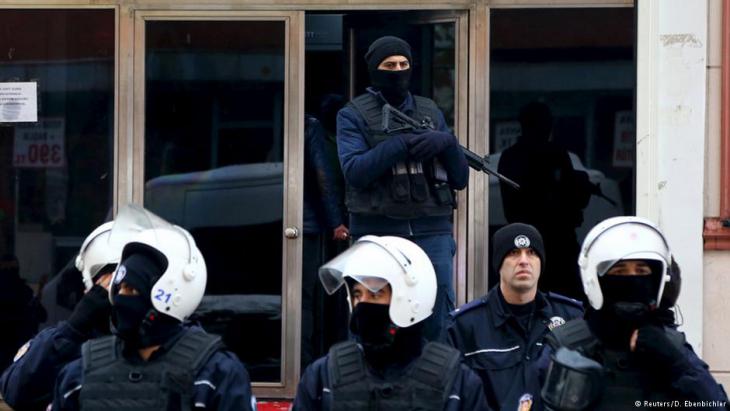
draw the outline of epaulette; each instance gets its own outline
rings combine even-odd
[[[583,310],[584,309],[583,304],[581,301],[559,294],[552,292],[548,292],[547,295],[548,299],[555,301],[559,303],[571,305],[578,309]]]
[[[456,317],[468,311],[486,304],[486,297],[480,297],[480,298],[473,300],[454,310],[448,314],[452,317]]]

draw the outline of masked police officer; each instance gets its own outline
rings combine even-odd
[[[513,223],[498,230],[493,237],[493,266],[500,275],[500,283],[485,296],[469,303],[452,312],[447,330],[449,342],[463,353],[466,364],[476,371],[482,380],[489,408],[513,411],[525,407],[529,409],[539,395],[540,386],[535,374],[530,372],[530,364],[539,357],[545,336],[553,329],[560,326],[570,319],[582,316],[582,303],[557,294],[540,292],[537,288],[538,281],[546,263],[542,236],[532,225]]]
[[[112,409],[147,410],[189,410],[195,408],[222,410],[251,410],[253,406],[248,373],[235,355],[222,349],[220,338],[206,333],[198,327],[181,324],[198,306],[204,294],[207,274],[204,260],[191,235],[184,229],[167,223],[143,209],[138,209],[137,221],[143,216],[152,222],[149,228],[142,230],[123,249],[120,263],[113,275],[110,287],[112,335],[87,341],[82,348],[82,357],[63,368],[56,382],[53,410],[108,410]]]
[[[477,376],[460,362],[459,352],[445,345],[433,342],[424,345],[422,333],[423,320],[431,314],[436,294],[436,282],[433,268],[426,254],[413,242],[397,237],[364,236],[353,246],[320,269],[320,278],[327,292],[332,293],[346,283],[351,310],[350,327],[354,340],[332,346],[328,355],[318,360],[307,368],[300,382],[293,410],[482,410],[486,409],[481,384]]]
[[[52,400],[53,384],[62,367],[81,356],[81,345],[89,339],[101,335],[109,334],[109,316],[111,308],[107,291],[111,276],[119,261],[123,244],[123,240],[116,241],[110,236],[114,222],[108,222],[98,227],[85,239],[75,260],[75,266],[82,278],[85,289],[85,293],[67,321],[42,331],[19,350],[13,363],[5,370],[0,381],[3,399],[15,410],[44,410]]]
[[[339,157],[346,183],[346,203],[350,216],[350,231],[354,238],[368,234],[397,236],[407,238],[419,245],[430,258],[436,272],[438,291],[433,315],[426,323],[424,332],[429,341],[439,338],[449,311],[453,308],[452,262],[456,244],[452,235],[452,214],[455,203],[454,190],[464,189],[468,180],[468,165],[455,137],[448,129],[443,114],[432,100],[409,93],[409,85],[412,69],[411,49],[408,43],[394,36],[386,36],[373,41],[365,56],[372,86],[363,94],[353,99],[337,115],[337,141]],[[435,130],[388,135],[382,129],[382,107],[387,103],[418,120],[433,123]]]
[[[659,229],[649,220],[637,217],[614,217],[606,220],[594,227],[585,238],[578,260],[585,293],[590,304],[583,320],[575,320],[553,331],[548,339],[550,345],[538,363],[539,373],[546,374],[542,395],[546,409],[556,410],[618,410],[663,408],[726,409],[728,399],[721,386],[714,381],[706,364],[699,359],[681,333],[667,323],[665,310],[675,303],[678,292],[678,270],[669,270],[672,259],[667,241]],[[664,292],[670,292],[670,298],[664,299]]]

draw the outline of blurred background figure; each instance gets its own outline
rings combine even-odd
[[[344,196],[341,172],[336,165],[336,154],[329,145],[327,133],[321,122],[313,116],[305,115],[304,197],[303,223],[302,290],[302,341],[301,352],[302,370],[314,360],[324,354],[331,343],[332,328],[339,324],[339,329],[344,330],[346,323],[342,321],[338,322],[333,315],[325,316],[329,311],[325,309],[326,297],[318,283],[317,270],[326,261],[337,254],[335,242],[346,244],[349,239],[349,231],[345,224],[346,215],[343,202]],[[343,330],[339,338],[346,337]]]
[[[531,102],[522,108],[519,115],[522,133],[517,142],[502,153],[498,167],[498,171],[516,182],[522,187],[518,190],[505,184],[500,184],[504,213],[508,223],[521,222],[535,226],[543,237],[549,260],[544,264],[539,286],[542,291],[553,291],[577,299],[583,298],[576,261],[579,247],[575,229],[583,223],[583,210],[587,205],[591,195],[591,184],[586,173],[574,169],[567,150],[551,141],[553,118],[548,106],[539,102]]]
[[[37,332],[39,323],[45,319],[45,312],[34,295],[33,291],[19,276],[19,262],[15,255],[5,254],[0,259],[0,329],[3,335],[0,339],[0,369],[5,369],[12,361],[18,349]]]

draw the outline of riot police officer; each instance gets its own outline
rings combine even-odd
[[[397,236],[407,238],[420,246],[430,258],[436,272],[438,291],[433,316],[426,320],[424,333],[429,340],[438,339],[455,300],[452,279],[452,262],[455,251],[455,244],[452,233],[452,215],[456,200],[453,191],[465,188],[468,180],[468,165],[455,136],[449,131],[443,115],[432,100],[410,94],[409,89],[412,61],[410,44],[398,37],[386,36],[373,41],[365,56],[372,87],[348,103],[337,115],[337,140],[338,152],[346,184],[346,203],[350,216],[350,230],[354,239],[367,234]],[[382,108],[387,103],[419,121],[430,123],[435,129],[421,132],[386,134],[382,125],[383,116]]]
[[[81,356],[81,345],[89,339],[101,335],[109,334],[109,316],[111,308],[107,289],[111,276],[119,261],[124,240],[120,238],[112,238],[111,233],[114,222],[107,222],[93,230],[83,243],[75,260],[75,266],[83,280],[85,292],[67,321],[45,329],[19,349],[13,362],[5,371],[0,379],[0,386],[4,400],[15,410],[44,410],[52,400],[53,384],[62,367]]]
[[[674,305],[678,293],[679,271],[669,269],[672,259],[670,249],[664,236],[654,223],[641,217],[614,217],[601,222],[589,232],[584,241],[578,260],[583,286],[590,306],[586,311],[585,320],[575,320],[553,331],[548,338],[549,344],[538,364],[539,373],[546,374],[542,395],[546,409],[555,410],[580,410],[585,409],[608,410],[650,409],[673,407],[677,408],[726,409],[727,398],[722,387],[712,377],[706,364],[699,359],[685,339],[684,334],[667,324],[666,309]]]
[[[91,340],[82,345],[82,357],[63,368],[56,381],[53,410],[98,410],[121,409],[150,410],[189,410],[193,407],[220,410],[251,410],[254,406],[247,372],[235,355],[223,349],[220,338],[206,333],[200,328],[181,323],[196,309],[203,297],[207,276],[205,262],[191,235],[185,229],[169,224],[139,207],[131,219],[151,221],[122,250],[121,261],[112,278],[109,292],[111,304],[112,335]]]
[[[436,281],[433,268],[426,254],[413,242],[397,237],[364,236],[353,246],[320,269],[320,279],[327,292],[333,293],[345,283],[351,308],[350,329],[355,340],[334,345],[326,356],[317,360],[307,368],[300,382],[294,404],[293,410],[362,410],[367,409],[470,410],[485,410],[486,406],[479,378],[461,362],[459,352],[443,344],[432,342],[425,345],[422,334],[423,321],[431,315],[436,293]]]
[[[494,269],[500,273],[500,283],[485,296],[463,306],[451,313],[447,331],[450,344],[462,352],[466,364],[476,371],[482,381],[489,408],[513,411],[528,404],[528,409],[539,395],[540,384],[529,365],[538,358],[543,348],[544,337],[552,330],[571,319],[582,316],[582,303],[554,293],[542,293],[537,287],[539,278],[545,267],[546,258],[541,235],[532,225],[514,223],[501,228],[492,236]]]

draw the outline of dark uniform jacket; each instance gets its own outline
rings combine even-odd
[[[341,205],[344,194],[342,188],[337,183],[337,170],[328,157],[327,136],[326,131],[320,122],[314,117],[305,114],[305,152],[304,185],[303,232],[309,234],[328,233],[331,238],[333,229],[345,223],[345,213]]]
[[[354,107],[346,106],[337,114],[337,144],[339,157],[346,183],[357,188],[363,188],[375,183],[397,162],[405,160],[408,155],[408,148],[401,139],[389,138],[371,149],[364,135],[369,131],[365,120]],[[385,216],[350,214],[350,230],[353,237],[369,234],[382,235],[414,236],[425,235],[452,234],[452,216],[448,215],[423,217],[411,219],[396,219]],[[468,180],[468,165],[460,148],[456,144],[444,150],[438,157],[447,173],[449,186],[456,191],[466,187]],[[398,109],[408,115],[413,116],[415,112],[414,98],[409,94]],[[438,131],[450,132],[441,112],[439,117],[433,121]],[[370,88],[366,92],[378,95],[380,93]]]
[[[87,338],[77,331],[66,322],[43,330],[19,350],[15,361],[5,370],[0,379],[0,390],[5,401],[13,408],[19,410],[45,410],[46,406],[51,402],[54,382],[62,367],[81,356],[80,352],[81,346]]]
[[[573,318],[582,317],[582,303],[557,294],[537,292],[535,312],[530,322],[530,329],[525,332],[504,302],[499,286],[495,286],[488,294],[461,307],[452,312],[447,330],[448,342],[463,353],[465,363],[477,373],[482,381],[488,406],[493,409],[513,411],[517,409],[520,398],[531,399],[536,402],[540,394],[540,385],[537,377],[531,370],[530,364],[538,359],[545,345],[544,338],[552,328],[559,326]]]
[[[590,407],[595,410],[615,410],[619,411],[640,409],[644,410],[667,409],[729,410],[728,398],[722,386],[715,381],[710,372],[707,364],[700,359],[693,350],[692,346],[684,340],[684,335],[670,327],[665,327],[669,333],[677,333],[684,341],[681,349],[689,366],[685,368],[675,368],[662,371],[648,370],[627,352],[609,351],[600,341],[593,358],[605,366],[605,359],[620,356],[626,359],[619,362],[623,371],[630,374],[638,374],[638,378],[632,378],[629,385],[624,381],[617,381],[618,376],[611,371],[604,381],[604,394],[599,402]],[[539,376],[541,383],[545,381],[554,349],[548,344],[533,366],[533,373]],[[627,392],[626,387],[634,387],[633,393]],[[580,351],[579,347],[569,347]],[[640,406],[635,406],[638,401]]]
[[[328,370],[329,353],[308,366],[299,383],[293,406],[293,411],[315,411],[331,409],[331,388]],[[489,410],[486,405],[480,381],[473,371],[462,364],[451,389],[444,411],[478,411]],[[386,370],[387,377],[382,378],[386,381],[398,377],[405,372],[405,368]]]
[[[208,410],[238,410],[249,411],[255,409],[255,399],[252,395],[249,376],[243,365],[233,353],[222,350],[214,353],[202,367],[194,378],[193,393],[193,405],[195,409]],[[56,381],[53,402],[53,410],[80,410],[79,396],[83,386],[83,369],[82,358],[78,358],[62,369]],[[150,361],[160,357],[177,340],[173,338],[152,354]],[[126,360],[133,361],[142,361],[139,357]],[[183,332],[187,329],[192,327],[184,327]]]

